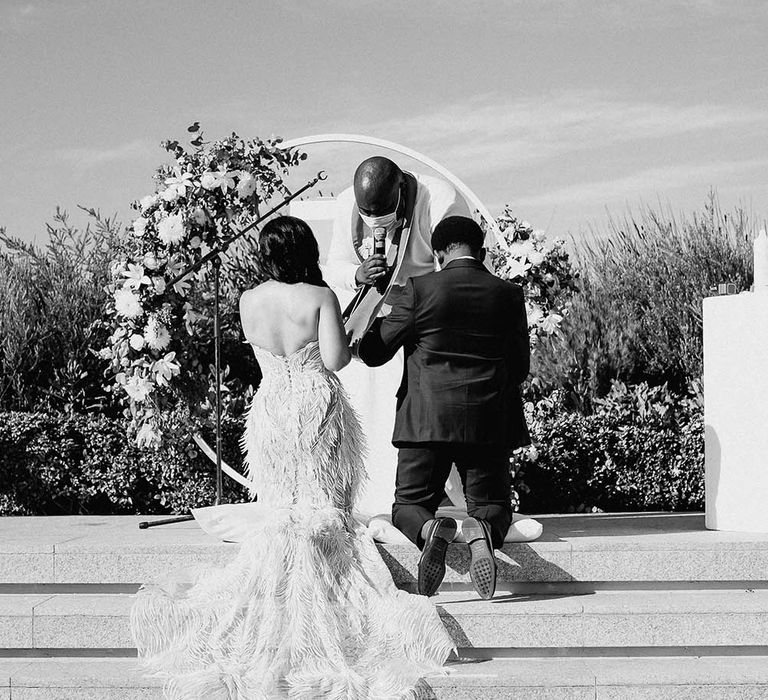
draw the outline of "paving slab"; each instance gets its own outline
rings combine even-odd
[[[0,648],[16,649],[21,648],[30,648],[34,646],[33,635],[33,614],[35,606],[47,601],[52,596],[46,595],[0,595]]]
[[[468,648],[518,650],[523,649],[663,647],[768,647],[768,591],[719,590],[687,591],[599,591],[593,594],[573,595],[500,595],[488,602],[465,592],[442,592],[433,599],[444,623],[459,647]],[[5,596],[4,605],[10,625],[0,628],[0,648],[75,649],[129,649],[133,647],[129,629],[129,614],[134,596],[125,594],[59,594],[52,596]]]
[[[421,688],[423,700],[476,700],[512,698],[516,700],[633,700],[682,698],[686,700],[750,700],[768,697],[768,659],[764,657],[723,657],[689,658],[672,658],[526,659],[522,660],[460,661],[447,664],[444,675],[431,675],[422,682]],[[0,672],[13,686],[13,700],[66,700],[73,698],[112,700],[135,698],[158,700],[162,696],[158,679],[143,677],[135,659],[39,659],[9,668],[7,662],[0,662]]]
[[[703,514],[644,513],[640,514],[612,514],[537,516],[545,530],[537,542],[508,544],[499,555],[499,589],[521,582],[609,582],[768,581],[768,533],[732,533],[705,530]],[[139,516],[0,517],[0,583],[107,583],[138,584],[177,568],[209,565],[218,567],[232,556],[237,545],[222,543],[202,531],[194,521],[140,530],[137,523],[148,518]],[[419,552],[413,545],[380,545],[379,549],[399,586],[408,587],[415,583]],[[457,544],[448,549],[446,584],[466,584],[469,562],[467,546]]]

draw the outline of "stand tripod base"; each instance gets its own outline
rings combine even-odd
[[[188,515],[177,516],[170,518],[162,519],[151,521],[144,521],[139,523],[139,529],[147,529],[151,527],[159,526],[169,524],[194,520],[194,516],[191,514],[186,514]]]

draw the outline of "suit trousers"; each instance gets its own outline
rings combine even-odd
[[[455,463],[463,485],[469,516],[484,520],[490,525],[494,548],[500,549],[512,520],[511,491],[511,479],[507,448],[498,446],[440,443],[408,443],[399,445],[395,498],[392,510],[392,523],[420,548],[424,545],[420,535],[423,524],[433,518],[445,495],[444,488],[453,463]]]

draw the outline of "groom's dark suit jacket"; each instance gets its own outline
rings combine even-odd
[[[431,442],[488,445],[512,447],[528,444],[529,437],[524,418],[519,386],[529,372],[529,340],[522,288],[493,275],[476,259],[459,259],[451,262],[441,271],[409,279],[390,314],[376,322],[360,343],[359,355],[366,364],[376,367],[391,359],[399,348],[404,346],[405,360],[403,379],[399,389],[393,441],[395,445]]]

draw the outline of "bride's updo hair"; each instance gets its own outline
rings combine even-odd
[[[305,283],[326,287],[319,265],[319,250],[317,241],[309,225],[301,219],[290,216],[280,216],[269,221],[261,231],[258,241],[258,266],[260,273],[260,282],[271,280],[290,284]]]

